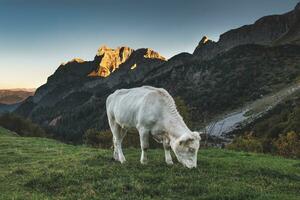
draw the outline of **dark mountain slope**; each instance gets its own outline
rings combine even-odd
[[[36,93],[33,97],[26,100],[16,111],[16,113],[29,118],[45,127],[50,128],[59,136],[67,140],[76,140],[81,139],[81,135],[87,128],[94,127],[101,129],[107,128],[105,108],[105,104],[106,96],[112,92],[115,88],[119,88],[137,81],[142,80],[149,71],[165,62],[165,59],[151,49],[140,49],[130,51],[130,55],[126,57],[125,61],[116,63],[115,60],[122,60],[124,54],[117,49],[113,50],[103,46],[93,61],[84,61],[77,59],[60,66],[53,75],[49,77],[46,84],[37,89]],[[110,76],[103,77],[101,71],[98,76],[98,71],[110,69]],[[109,56],[106,57],[104,51],[108,51]]]
[[[208,61],[193,60],[182,65],[171,67],[163,66],[162,69],[166,69],[161,72],[157,69],[149,73],[145,79],[141,84],[147,84],[166,88],[175,96],[181,96],[186,102],[192,110],[194,120],[199,122],[204,119],[204,115],[213,116],[228,110],[234,109],[247,102],[257,99],[266,94],[271,93],[285,86],[299,78],[300,72],[300,46],[290,46],[292,45],[273,47],[267,47],[256,45],[247,45],[234,48],[222,55],[216,57]],[[167,61],[164,65],[168,65]]]
[[[237,46],[248,44],[255,44],[273,46],[271,45],[299,44],[300,34],[299,30],[300,22],[300,3],[298,3],[296,7],[291,11],[287,13],[280,15],[276,15],[266,16],[259,19],[253,24],[243,26],[239,28],[231,30],[222,34],[218,42],[211,41],[206,36],[200,41],[193,54],[203,60],[210,59],[219,54],[225,52],[230,49]]]

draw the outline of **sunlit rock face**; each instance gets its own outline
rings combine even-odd
[[[75,58],[65,63],[60,64],[62,65],[66,65],[72,63],[84,63],[85,61],[83,59],[79,58]]]
[[[98,51],[96,57],[100,58],[99,68],[95,70],[90,73],[89,76],[97,76],[106,77],[108,76],[117,69],[118,69],[120,65],[126,61],[130,56],[134,50],[128,47],[119,47],[115,49],[110,48],[106,46],[102,46]]]
[[[166,59],[158,53],[154,51],[151,49],[147,48],[146,51],[145,55],[144,56],[145,58],[156,59],[164,60],[165,61]]]
[[[107,77],[112,73],[119,68],[121,64],[125,63],[135,51],[135,50],[132,49],[128,47],[119,47],[115,49],[110,48],[106,46],[102,46],[98,51],[95,60],[99,60],[99,65],[97,69],[92,71],[88,76],[93,77],[98,76],[103,77]],[[165,58],[163,57],[158,53],[148,48],[144,54],[144,58],[157,59],[165,60]]]
[[[222,34],[218,42],[214,42],[210,40],[205,36],[201,40],[195,50],[193,54],[202,60],[207,60],[234,47],[247,44],[254,44],[270,46],[278,45],[291,44],[300,44],[300,2],[295,8],[295,9],[289,12],[282,15],[276,15],[266,16],[259,19],[253,24],[243,26],[239,28],[231,30]]]

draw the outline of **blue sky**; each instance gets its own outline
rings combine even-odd
[[[125,45],[134,48],[148,47],[157,51],[162,55],[168,58],[180,52],[192,52],[204,34],[217,41],[220,34],[229,30],[246,24],[250,24],[262,16],[273,14],[281,14],[293,9],[299,0],[186,0],[107,0],[103,1],[97,0],[0,0],[0,88],[33,88],[45,83],[47,79],[56,69],[62,63],[77,57],[87,60],[92,60],[98,48],[104,44],[113,47]]]

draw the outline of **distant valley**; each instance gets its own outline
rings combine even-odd
[[[27,97],[32,96],[34,95],[35,89],[3,89],[1,90],[0,91],[0,103],[3,104],[14,104],[19,103],[25,100]]]
[[[35,89],[27,89],[23,88],[25,89],[5,89],[0,90],[0,113],[11,112],[17,108],[21,103],[23,101],[30,96],[33,96],[35,91]]]

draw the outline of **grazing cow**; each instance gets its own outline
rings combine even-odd
[[[144,86],[136,88],[116,90],[113,94],[109,95],[106,101],[107,114],[109,123],[113,136],[114,151],[113,155],[114,159],[122,163],[126,161],[122,151],[121,145],[122,141],[128,130],[136,129],[139,133],[141,149],[141,163],[143,164],[147,163],[146,151],[149,147],[149,135],[151,134],[155,140],[163,144],[165,152],[165,159],[167,164],[173,164],[172,158],[169,150],[172,149],[180,163],[189,168],[197,167],[197,154],[199,147],[200,136],[198,132],[193,132],[189,130],[176,108],[175,102],[171,96],[165,89],[148,86]]]

